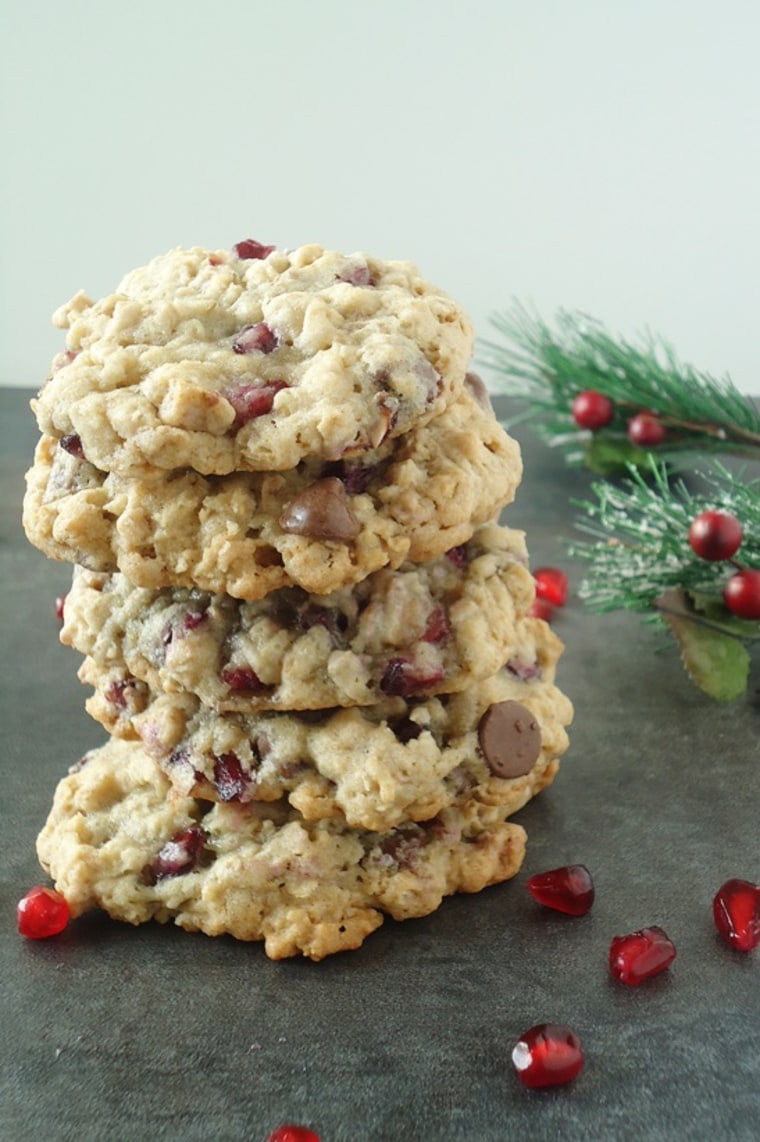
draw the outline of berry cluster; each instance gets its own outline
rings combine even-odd
[[[576,1078],[585,1065],[581,1041],[571,1028],[559,1024],[543,1023],[532,1027],[522,1035],[512,1050],[512,1062],[520,1082],[528,1088],[541,1088],[564,1084]],[[617,981],[629,986],[636,986],[667,969],[676,957],[676,946],[661,927],[654,925],[612,939],[608,956],[610,972]],[[732,879],[723,884],[713,899],[713,917],[717,931],[730,946],[739,952],[751,952],[760,942],[760,886],[744,880]],[[595,893],[592,877],[585,865],[570,865],[535,874],[528,879],[527,888],[537,902],[556,911],[573,916],[582,916],[592,908]]]
[[[760,571],[739,567],[732,559],[743,542],[743,531],[740,523],[732,514],[718,510],[708,510],[696,517],[690,525],[688,536],[692,550],[701,558],[713,562],[730,561],[736,569],[725,584],[723,598],[725,605],[732,614],[740,618],[750,620],[760,620]]]
[[[591,431],[598,431],[611,423],[615,413],[613,402],[603,394],[595,390],[586,390],[576,394],[571,406],[572,416],[578,426]],[[664,442],[666,435],[666,428],[658,415],[652,412],[638,412],[627,421],[627,436],[631,443],[642,448],[655,448]]]

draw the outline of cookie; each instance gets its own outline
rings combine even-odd
[[[566,728],[572,717],[572,705],[552,682],[560,644],[540,620],[528,619],[522,625],[515,653],[520,664],[532,655],[534,676],[527,681],[511,668],[456,694],[424,698],[390,698],[376,705],[319,711],[218,714],[187,694],[161,694],[142,683],[92,670],[92,659],[86,662],[79,676],[97,688],[87,704],[87,710],[115,736],[139,739],[181,792],[216,801],[275,801],[285,798],[309,820],[342,815],[352,827],[387,829],[406,819],[425,820],[467,798],[507,807],[513,813],[552,780],[568,743]]]
[[[525,833],[521,826],[504,821],[504,810],[474,802],[446,811],[423,823],[407,822],[383,833],[352,829],[340,818],[309,822],[286,804],[214,804],[177,793],[139,744],[114,740],[88,756],[58,784],[51,813],[37,840],[38,857],[76,917],[91,909],[104,909],[113,918],[134,924],[155,920],[213,936],[228,934],[243,940],[263,940],[266,954],[275,960],[300,953],[316,961],[341,950],[357,948],[388,914],[398,920],[427,915],[439,907],[444,896],[458,892],[475,892],[515,875],[524,856]]]
[[[523,533],[492,524],[480,526],[468,542],[430,562],[377,571],[358,584],[326,596],[309,595],[298,588],[282,588],[255,602],[186,589],[151,590],[133,587],[123,575],[76,569],[66,601],[60,640],[93,659],[101,673],[117,672],[147,682],[153,690],[194,693],[204,704],[219,711],[271,709],[292,710],[374,704],[388,696],[453,692],[496,673],[510,655],[517,619],[529,611],[535,593]]]
[[[177,248],[126,275],[114,294],[94,303],[81,292],[55,314],[56,324],[68,329],[67,348],[58,358],[33,407],[43,433],[75,441],[90,463],[103,470],[138,474],[145,464],[166,469],[189,467],[204,474],[291,469],[307,458],[335,460],[370,449],[431,420],[459,393],[474,344],[469,321],[455,302],[423,279],[411,263],[333,252],[312,244],[287,253],[250,243],[230,252]]]
[[[321,596],[359,581],[382,567],[430,560],[467,541],[479,524],[493,519],[512,498],[522,475],[519,447],[499,425],[492,412],[467,385],[457,400],[425,427],[388,442],[359,460],[326,465],[311,460],[288,472],[203,476],[186,468],[170,473],[151,467],[132,477],[103,472],[51,436],[41,437],[27,481],[23,518],[28,539],[51,557],[102,571],[120,570],[136,586],[151,588],[171,586],[193,588],[255,600],[282,586],[295,585]]]

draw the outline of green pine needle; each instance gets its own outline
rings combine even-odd
[[[616,407],[612,424],[592,435],[595,447],[606,441],[606,469],[614,470],[618,447],[617,468],[642,461],[640,456],[631,456],[626,434],[628,420],[639,411],[657,413],[667,429],[666,441],[656,449],[659,456],[671,458],[689,451],[760,456],[760,409],[738,391],[729,377],[716,378],[679,361],[670,344],[650,333],[637,344],[610,336],[599,322],[579,312],[559,311],[556,331],[522,305],[516,302],[510,311],[490,319],[506,342],[482,341],[479,362],[495,372],[498,389],[514,398],[523,407],[511,424],[533,420],[537,431],[550,445],[562,447],[572,463],[584,462],[602,472],[588,448],[591,434],[578,428],[571,414],[572,399],[580,392],[591,389],[606,395]]]
[[[600,480],[591,486],[597,500],[575,503],[586,515],[577,521],[577,528],[591,538],[569,544],[570,554],[588,564],[579,593],[592,610],[599,613],[622,609],[657,614],[658,600],[673,588],[683,589],[704,613],[712,607],[712,619],[724,630],[752,640],[759,636],[757,624],[738,623],[722,605],[723,586],[734,568],[725,562],[710,562],[698,557],[689,545],[688,530],[695,517],[708,509],[719,509],[734,515],[743,525],[743,541],[736,558],[743,568],[760,569],[760,481],[745,482],[717,462],[702,476],[706,490],[692,494],[681,479],[669,479],[666,466],[651,459],[648,470],[642,471],[630,465],[628,478],[618,484]]]

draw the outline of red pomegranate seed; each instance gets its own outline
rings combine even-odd
[[[568,1027],[549,1023],[534,1026],[524,1033],[514,1047],[511,1056],[513,1065],[522,1084],[529,1088],[540,1088],[564,1084],[576,1078],[583,1068],[584,1058],[581,1042],[577,1035]]]
[[[296,1125],[282,1125],[269,1134],[265,1142],[320,1142],[319,1136],[313,1131],[305,1127]]]
[[[221,679],[231,690],[238,691],[248,690],[256,692],[266,688],[252,668],[248,667],[238,667],[227,665],[221,669]]]
[[[626,935],[614,937],[611,943],[609,955],[610,970],[614,977],[623,983],[634,986],[667,969],[676,957],[676,948],[663,929],[658,926],[651,926]]]
[[[760,886],[744,880],[733,878],[724,883],[718,891],[713,901],[713,912],[716,928],[723,938],[735,949],[741,952],[750,952],[760,943]]]
[[[393,696],[408,696],[419,693],[441,682],[444,676],[443,668],[437,668],[426,674],[417,672],[409,658],[398,657],[388,660],[385,670],[379,684],[380,689],[386,694]]]
[[[234,244],[233,249],[234,253],[242,260],[260,260],[266,258],[275,250],[276,246],[266,246],[253,239],[247,239]]]
[[[592,878],[587,868],[583,865],[570,865],[532,875],[527,882],[527,888],[536,901],[545,906],[568,915],[578,916],[585,915],[590,909],[594,901],[595,891]]]
[[[64,618],[64,612],[66,597],[65,593],[64,595],[57,596],[55,600],[55,613],[59,622],[63,622]]]
[[[34,886],[17,905],[17,926],[20,934],[31,939],[41,939],[60,934],[66,927],[70,918],[70,910],[64,897],[54,889],[43,886]]]
[[[177,833],[166,842],[154,859],[150,867],[153,878],[157,881],[191,872],[197,865],[203,851],[206,835],[199,825],[191,825]]]
[[[555,606],[563,606],[566,602],[568,591],[568,576],[558,568],[550,567],[543,567],[536,570],[533,575],[537,597]]]
[[[270,354],[278,345],[278,335],[264,321],[244,326],[240,331],[232,344],[232,349],[236,354],[245,355],[253,353]]]
[[[244,383],[228,389],[224,391],[224,395],[236,412],[235,426],[239,427],[272,411],[274,400],[277,394],[288,385],[282,380],[274,380],[257,384]]]
[[[530,617],[542,619],[547,622],[551,621],[554,611],[554,607],[546,600],[536,596],[529,612]]]
[[[429,616],[426,628],[422,636],[422,641],[433,643],[438,643],[447,638],[451,634],[445,609],[442,607],[436,607]]]

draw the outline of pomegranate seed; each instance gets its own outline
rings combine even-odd
[[[223,802],[240,802],[251,783],[244,772],[240,761],[236,754],[230,752],[221,755],[215,759],[214,770],[214,784]]]
[[[314,1132],[306,1127],[295,1125],[282,1125],[269,1134],[265,1142],[320,1142],[319,1136]]]
[[[410,660],[402,657],[389,659],[379,685],[381,690],[386,694],[394,696],[407,696],[418,693],[426,688],[438,683],[444,678],[444,672],[442,668],[428,674],[420,674],[416,672]]]
[[[451,634],[450,629],[447,619],[446,610],[442,607],[437,607],[431,613],[428,619],[427,625],[422,637],[422,641],[437,644],[447,638]]]
[[[552,605],[545,599],[536,597],[532,605],[529,613],[530,617],[542,619],[547,622],[551,621],[554,611]]]
[[[276,248],[275,246],[266,246],[252,239],[248,239],[237,243],[233,247],[234,253],[242,260],[260,260],[269,256]]]
[[[280,379],[259,384],[244,384],[225,390],[224,395],[235,411],[236,415],[235,426],[239,427],[248,422],[268,413],[272,410],[274,399],[278,392],[287,387],[286,383]]]
[[[570,865],[532,875],[527,882],[527,888],[536,901],[545,906],[568,915],[579,916],[586,914],[590,909],[594,901],[595,891],[592,878],[587,868],[583,865]]]
[[[567,575],[559,569],[552,567],[543,567],[536,570],[533,574],[537,596],[555,606],[563,606],[567,598],[569,584]]]
[[[748,952],[754,949],[760,942],[760,886],[741,879],[730,879],[721,886],[713,901],[713,912],[715,924],[719,933],[737,951]]]
[[[595,390],[587,390],[580,393],[574,398],[571,408],[573,418],[579,427],[594,431],[602,428],[611,422],[614,414],[614,407],[612,401],[607,397]]]
[[[514,1067],[522,1084],[529,1088],[541,1088],[564,1084],[576,1078],[583,1068],[584,1058],[581,1042],[577,1035],[568,1027],[549,1023],[534,1026],[524,1033],[514,1047],[511,1056]]]
[[[710,561],[723,561],[731,558],[741,545],[743,534],[741,525],[734,515],[726,512],[713,510],[703,512],[695,518],[690,526],[688,534],[690,544],[697,556]]]
[[[462,570],[468,564],[467,550],[465,545],[459,545],[446,552],[446,556],[454,565],[457,569]]]
[[[651,926],[626,935],[614,937],[610,946],[609,959],[610,969],[614,977],[624,984],[635,986],[668,968],[677,955],[675,946],[661,927]]]
[[[266,688],[253,670],[248,667],[239,667],[225,666],[221,672],[221,680],[232,690],[238,691],[247,690],[256,692]]]
[[[349,268],[337,275],[337,279],[343,282],[359,287],[367,287],[373,284],[370,270],[368,266],[364,265],[359,265],[354,267]]]
[[[83,460],[85,456],[80,436],[74,433],[70,433],[62,436],[59,441],[60,446],[68,453],[78,459]]]
[[[63,622],[64,618],[64,611],[66,598],[66,594],[55,597],[55,613],[59,622]]]
[[[646,448],[656,447],[662,443],[665,438],[666,432],[665,428],[657,416],[647,413],[640,413],[633,417],[628,424],[627,434],[630,441],[635,445]]]
[[[43,886],[35,886],[17,904],[17,926],[20,934],[31,939],[41,939],[60,934],[66,927],[70,918],[70,910],[64,897],[54,889]]]
[[[191,872],[197,865],[204,846],[206,835],[200,826],[194,825],[180,831],[167,841],[154,859],[150,867],[153,878],[159,880]]]
[[[242,355],[258,352],[264,354],[270,354],[278,345],[279,341],[277,335],[264,321],[244,326],[232,344],[232,348],[235,353]]]
[[[729,611],[736,616],[748,620],[760,620],[760,570],[743,569],[733,574],[726,584],[723,593],[724,602]]]

